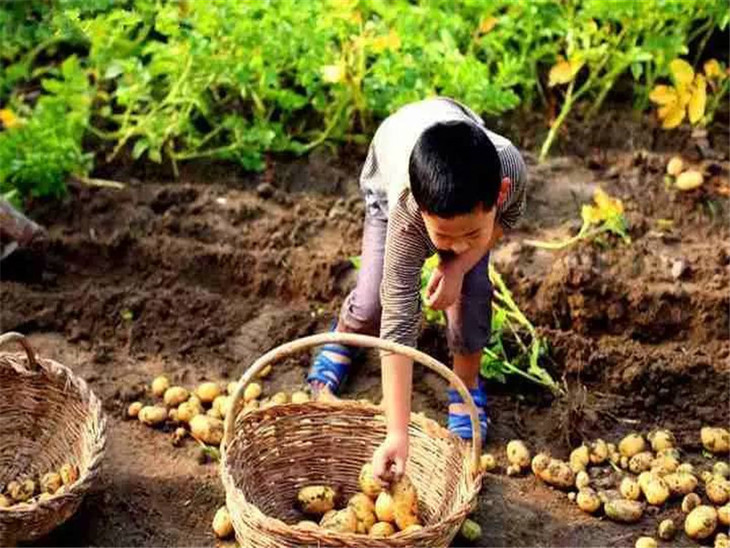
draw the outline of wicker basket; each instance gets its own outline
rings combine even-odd
[[[49,359],[37,358],[25,337],[17,333],[8,333],[0,336],[0,346],[10,342],[21,343],[26,353],[0,352],[0,490],[11,480],[27,477],[38,478],[48,472],[57,471],[66,463],[77,465],[79,472],[78,480],[66,488],[64,493],[41,502],[33,502],[0,509],[0,545],[6,546],[44,536],[75,513],[84,495],[98,475],[106,440],[106,422],[99,399],[95,396],[86,383],[61,364]]]
[[[447,546],[458,531],[464,519],[474,508],[483,477],[479,470],[480,440],[477,409],[467,389],[452,371],[436,360],[412,348],[364,335],[325,333],[297,340],[278,347],[257,360],[243,375],[225,421],[225,434],[222,449],[221,474],[226,493],[226,502],[240,546],[275,548],[285,546],[355,546],[364,547]],[[419,492],[419,513],[425,525],[419,531],[401,532],[387,538],[374,538],[359,534],[344,534],[322,529],[310,530],[293,525],[303,518],[294,505],[298,490],[307,484],[324,484],[340,487],[347,498],[359,491],[358,477],[361,466],[371,458],[374,451],[385,438],[386,430],[382,409],[370,404],[353,401],[317,402],[281,405],[240,413],[244,389],[268,363],[299,351],[330,342],[375,348],[408,356],[443,376],[455,386],[467,403],[472,421],[473,437],[471,447],[433,421],[413,413],[410,426],[410,456],[406,471]]]

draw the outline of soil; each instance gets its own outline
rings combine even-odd
[[[126,181],[125,190],[72,186],[63,202],[31,204],[29,215],[47,228],[48,236],[2,261],[0,330],[28,333],[39,353],[67,364],[88,381],[102,400],[111,421],[104,472],[76,515],[37,545],[214,545],[209,523],[224,497],[215,463],[200,464],[194,442],[173,448],[169,435],[123,419],[127,403],[143,396],[150,379],[163,372],[187,387],[207,378],[222,382],[237,378],[254,359],[283,342],[324,330],[355,280],[349,257],[358,254],[363,207],[356,188],[363,149],[346,147],[339,156],[324,149],[302,159],[272,159],[266,172],[254,176],[220,165],[184,167],[180,181],[169,179],[165,168],[127,164],[103,167],[95,175]],[[692,137],[685,133],[673,139],[637,120],[612,115],[587,128],[570,127],[557,156],[540,165],[526,152],[531,183],[527,214],[493,256],[521,308],[551,344],[546,366],[566,392],[555,398],[540,387],[510,378],[506,384],[489,383],[491,427],[486,450],[495,453],[504,469],[504,444],[515,437],[526,440],[531,448],[565,458],[575,444],[601,436],[615,442],[628,431],[672,428],[691,462],[706,465],[698,444],[701,424],[728,424],[730,338],[728,331],[730,273],[727,132]],[[653,534],[660,518],[681,516],[676,503],[648,513],[638,525],[620,525],[584,514],[564,495],[528,477],[509,478],[501,472],[487,475],[475,519],[483,526],[482,546],[632,546],[640,534]],[[552,239],[576,232],[581,208],[598,185],[623,200],[631,227],[631,245],[610,239],[604,246],[581,244],[558,252],[531,248],[526,239]],[[711,175],[701,190],[681,194],[665,189],[664,165],[676,152]],[[443,381],[420,368],[415,376],[414,408],[444,422],[446,405]],[[343,397],[379,399],[379,363],[371,355],[349,380]],[[282,363],[265,383],[266,392],[301,388],[310,357],[303,356]],[[444,334],[431,325],[423,330],[420,346],[438,358],[449,360]],[[528,132],[517,141],[529,149],[535,138]],[[595,478],[608,485],[615,477]]]

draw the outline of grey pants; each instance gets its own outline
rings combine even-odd
[[[339,320],[340,325],[350,332],[374,335],[379,335],[381,312],[380,288],[383,275],[387,221],[381,216],[366,214],[364,222],[361,265],[355,288],[347,297],[342,307]],[[491,324],[491,308],[492,288],[488,275],[489,252],[464,276],[461,298],[446,311],[447,321],[447,339],[452,353],[462,355],[478,352],[489,343]]]

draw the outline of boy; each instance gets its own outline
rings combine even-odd
[[[480,410],[480,426],[483,440],[487,431],[486,395],[479,379],[480,356],[490,334],[492,289],[488,277],[489,253],[504,231],[513,227],[525,208],[526,167],[517,149],[505,138],[487,130],[479,116],[454,100],[438,97],[406,105],[385,120],[375,133],[360,179],[366,203],[361,265],[356,286],[343,305],[335,331],[369,334],[415,347],[421,315],[420,275],[424,260],[434,253],[440,254],[440,263],[431,276],[426,293],[429,307],[446,312],[448,344],[453,355],[453,369],[469,389]],[[386,478],[393,464],[396,477],[403,473],[408,454],[408,427],[411,401],[412,361],[404,356],[382,353],[383,401],[387,425],[387,438],[373,457],[375,475]],[[324,389],[336,394],[355,355],[355,349],[337,344],[324,345],[315,357],[308,379],[315,393]],[[458,392],[449,388],[448,429],[465,439],[471,437],[469,417]]]

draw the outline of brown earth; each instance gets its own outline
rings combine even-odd
[[[197,463],[194,442],[173,449],[167,435],[122,419],[127,403],[144,395],[145,384],[162,371],[189,387],[204,379],[236,379],[254,359],[280,343],[325,329],[354,279],[348,257],[358,254],[363,208],[357,193],[357,170],[363,151],[348,149],[339,157],[321,150],[304,159],[278,160],[261,176],[244,175],[225,166],[203,166],[183,173],[183,183],[167,179],[163,169],[137,166],[109,166],[97,174],[129,182],[122,191],[75,186],[61,203],[31,205],[29,215],[48,228],[48,237],[2,262],[0,330],[27,332],[41,354],[63,361],[90,382],[111,418],[109,447],[103,474],[75,517],[38,545],[213,545],[210,520],[224,498],[215,465]],[[518,436],[533,448],[564,457],[579,441],[600,436],[615,441],[627,431],[663,426],[674,430],[692,462],[704,466],[707,461],[699,451],[698,431],[701,424],[728,424],[730,339],[728,333],[730,258],[727,212],[728,165],[726,136],[710,136],[709,145],[685,135],[671,142],[661,132],[638,130],[635,123],[616,125],[611,119],[598,123],[613,129],[577,135],[561,149],[576,143],[572,154],[537,165],[528,153],[531,187],[527,216],[495,254],[495,262],[524,311],[550,343],[551,354],[545,365],[567,392],[556,399],[540,388],[511,378],[506,385],[490,383],[490,433],[487,447],[504,463],[504,443]],[[652,534],[660,517],[680,515],[676,504],[650,513],[636,526],[619,525],[581,513],[565,496],[527,477],[508,478],[501,473],[487,475],[476,517],[484,529],[483,546],[630,546],[639,534]],[[530,247],[524,240],[562,237],[577,230],[580,209],[598,184],[624,201],[631,226],[632,245],[610,240],[606,246],[583,244],[556,253]],[[663,169],[670,154],[680,152],[712,176],[703,189],[680,195],[665,188]],[[436,376],[419,369],[415,383],[414,407],[444,421],[446,388]],[[349,381],[344,396],[379,399],[379,366],[371,355]],[[285,361],[265,384],[268,392],[302,386],[309,356]],[[449,359],[443,334],[437,327],[425,328],[420,345],[440,359]],[[615,476],[595,479],[608,485]]]

